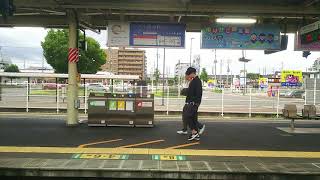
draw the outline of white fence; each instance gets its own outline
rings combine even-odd
[[[199,111],[202,112],[218,112],[222,117],[226,113],[247,113],[249,118],[254,113],[271,113],[279,117],[284,104],[296,104],[298,108],[298,112],[301,112],[302,108],[307,102],[306,98],[308,93],[313,95],[313,102],[318,108],[319,106],[317,98],[318,91],[312,92],[296,89],[281,89],[271,92],[261,89],[247,88],[245,93],[242,89],[216,89],[204,88],[202,102]],[[67,89],[65,84],[36,84],[30,83],[28,87],[27,83],[21,84],[6,84],[1,84],[0,92],[1,96],[0,103],[0,108],[19,108],[25,109],[27,113],[30,108],[34,108],[55,109],[57,113],[67,108]],[[170,111],[181,111],[184,105],[185,97],[180,95],[181,87],[175,86],[167,86],[163,88],[162,86],[135,87],[131,86],[122,86],[117,85],[113,86],[105,87],[106,92],[124,93],[138,91],[145,91],[155,94],[155,111],[165,111],[168,115]],[[91,86],[85,85],[81,85],[78,92],[80,103],[80,108],[87,114],[87,102],[90,91],[100,91],[99,86],[95,89]],[[289,94],[293,91],[297,92]]]

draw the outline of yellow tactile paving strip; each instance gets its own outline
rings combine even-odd
[[[320,152],[314,152],[280,151],[266,151],[244,150],[202,150],[180,149],[158,149],[136,148],[79,148],[57,147],[26,147],[4,146],[0,146],[0,153],[96,153],[119,154],[137,155],[141,154],[146,155],[156,155],[154,154],[163,155],[161,154],[168,155],[175,155],[198,156],[217,156],[240,157],[267,157],[276,158],[280,157],[291,158],[320,158]]]

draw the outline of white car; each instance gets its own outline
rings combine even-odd
[[[106,92],[108,91],[108,88],[103,85],[104,84],[98,83],[92,83],[87,86],[88,90],[88,91],[101,92],[101,91]]]

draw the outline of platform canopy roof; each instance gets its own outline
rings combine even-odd
[[[51,27],[58,28],[67,26],[66,9],[75,9],[79,14],[80,23],[83,28],[92,29],[105,29],[108,22],[112,20],[131,21],[174,22],[186,23],[188,32],[200,31],[201,25],[211,22],[218,17],[253,17],[259,19],[259,22],[268,23],[273,22],[281,25],[282,31],[295,32],[301,26],[318,20],[320,16],[320,0],[13,0],[16,10],[15,14],[6,21],[0,18],[0,27],[23,26],[32,26]]]

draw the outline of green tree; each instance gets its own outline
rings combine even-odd
[[[18,66],[14,64],[12,64],[10,65],[5,67],[4,72],[20,72]]]
[[[200,75],[200,79],[205,82],[209,81],[208,80],[208,75],[205,68],[203,68],[201,74]]]
[[[158,85],[158,84],[160,77],[160,71],[157,69],[156,69],[153,75],[154,80],[156,85]]]
[[[260,78],[260,74],[258,73],[247,73],[247,78],[251,80],[258,80]]]
[[[50,30],[45,38],[44,42],[40,42],[43,49],[43,54],[46,59],[48,64],[52,66],[56,73],[68,73],[68,42],[69,34],[67,30]],[[92,38],[86,36],[87,46],[87,51],[80,50],[80,55],[78,63],[78,72],[83,73],[91,74],[95,74],[106,61],[106,55],[104,51],[100,47],[99,43]],[[84,38],[82,34],[80,34],[80,39]]]
[[[178,76],[174,76],[174,84],[178,85],[179,83],[179,77]]]

